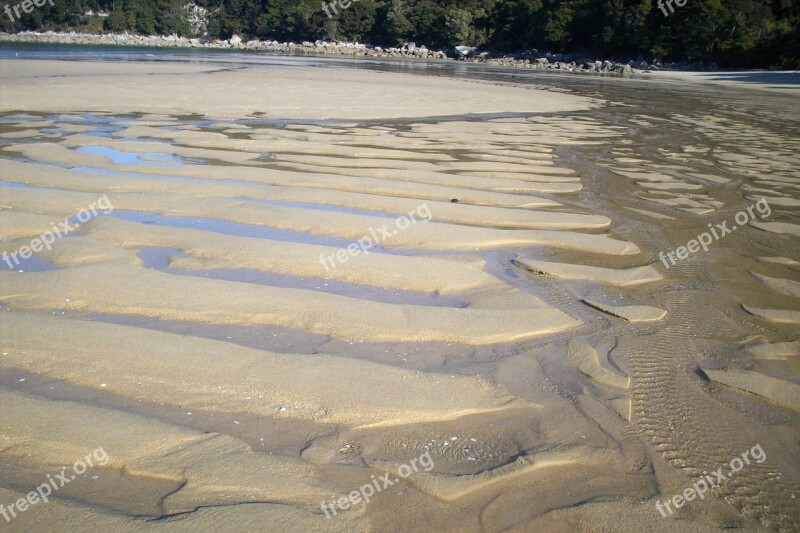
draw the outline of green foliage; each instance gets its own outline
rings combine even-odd
[[[155,33],[163,35],[170,35],[175,34],[181,36],[188,36],[191,32],[191,27],[188,21],[187,13],[183,7],[183,2],[179,0],[157,0],[158,8],[156,12],[155,29]]]
[[[329,17],[323,13],[322,20],[322,31],[319,35],[320,38],[328,40],[359,41],[363,41],[372,35],[376,20],[377,6],[375,2],[370,0],[362,0],[357,3],[353,3],[346,9],[339,8],[339,14]]]
[[[447,44],[451,46],[460,45],[470,45],[474,43],[474,34],[473,15],[468,11],[461,9],[454,9],[445,12],[444,18],[445,24],[444,23]]]
[[[330,18],[322,8],[322,0],[194,0],[199,5],[209,10],[208,37],[226,39],[237,33],[244,39],[253,38],[296,42],[315,39],[352,40],[392,46],[411,41],[437,48],[449,48],[456,45],[484,46],[499,51],[511,52],[531,48],[555,52],[581,52],[591,55],[656,58],[666,61],[710,61],[726,66],[799,68],[800,60],[800,0],[689,0],[682,6],[672,3],[674,11],[665,16],[655,0],[350,0],[346,7],[337,4]],[[67,30],[97,31],[120,32],[191,35],[183,0],[53,0],[14,21],[0,17],[0,31],[41,30]],[[89,10],[111,13],[109,17],[86,16]],[[4,0],[12,6],[23,0]]]
[[[410,15],[410,11],[406,6],[404,0],[390,0],[388,4],[385,16],[382,25],[385,38],[391,44],[399,44],[411,37],[413,34],[413,26],[406,15]]]
[[[506,50],[516,50],[534,47],[541,44],[541,28],[539,11],[543,8],[541,0],[509,0],[504,2],[499,2],[493,13],[493,25],[494,31],[492,41],[497,47]]]
[[[440,2],[429,0],[418,0],[412,4],[410,21],[414,29],[417,42],[423,43],[429,46],[438,48],[452,45],[443,33],[442,28],[444,25],[444,18],[447,11]]]
[[[128,29],[127,24],[127,18],[123,10],[119,9],[114,11],[108,16],[104,22],[104,29],[110,32],[118,33],[123,32]]]

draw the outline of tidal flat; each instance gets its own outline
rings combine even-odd
[[[77,57],[0,54],[0,500],[0,529],[10,531],[448,531],[798,531],[800,519],[800,92],[779,75],[717,80],[698,75],[607,78],[525,72],[473,65],[281,58],[254,54],[90,53],[76,49]],[[32,504],[29,493],[99,447],[109,457]],[[722,468],[725,476],[699,498],[696,483]],[[422,456],[429,457],[431,468],[408,470]],[[714,230],[714,239],[702,248],[691,243]],[[373,483],[376,489],[367,502],[361,487]]]

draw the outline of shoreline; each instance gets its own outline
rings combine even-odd
[[[561,54],[539,53],[535,50],[493,55],[486,51],[472,57],[458,58],[450,57],[445,51],[429,49],[423,45],[417,46],[412,42],[400,47],[384,48],[363,43],[318,41],[286,42],[250,40],[246,41],[235,35],[229,40],[209,40],[174,36],[145,36],[130,34],[92,34],[72,32],[66,33],[48,31],[39,32],[0,33],[0,42],[104,46],[178,48],[199,48],[215,50],[231,50],[275,53],[289,55],[327,56],[340,57],[393,58],[430,61],[463,61],[494,66],[541,70],[550,70],[627,76],[633,74],[641,74],[659,70],[656,66],[641,62],[634,67],[634,60],[625,63],[606,60],[576,59],[574,54]]]
[[[305,57],[412,61],[435,64],[440,63],[461,64],[466,63],[504,68],[608,76],[615,78],[631,78],[717,86],[738,89],[746,88],[778,94],[791,95],[800,87],[800,71],[755,69],[705,70],[681,69],[671,64],[646,69],[634,68],[630,64],[607,61],[565,61],[575,56],[546,54],[540,57],[532,51],[490,58],[486,52],[477,56],[462,58],[449,57],[444,51],[436,51],[410,43],[399,48],[382,48],[362,43],[332,42],[323,41],[294,43],[281,43],[277,41],[243,41],[235,36],[227,41],[218,40],[212,41],[172,36],[144,36],[128,34],[106,34],[98,35],[73,32],[63,33],[49,31],[39,32],[0,33],[0,43],[41,44],[58,44],[72,46],[101,46],[122,48],[129,47],[176,49],[196,48],[216,51],[261,52],[287,57],[298,56]]]

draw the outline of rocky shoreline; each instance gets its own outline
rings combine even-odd
[[[89,34],[73,32],[63,33],[49,31],[41,32],[0,33],[0,42],[40,43],[86,45],[158,47],[224,49],[233,49],[291,54],[432,60],[460,60],[499,66],[543,70],[556,70],[589,73],[628,75],[662,69],[657,65],[650,65],[644,61],[623,63],[597,60],[572,55],[540,53],[534,49],[513,54],[494,54],[490,52],[478,52],[473,49],[460,52],[454,51],[450,53],[408,43],[400,47],[385,48],[361,43],[317,41],[313,42],[305,41],[300,43],[256,40],[245,41],[235,35],[230,40],[211,40],[173,36],[145,36],[130,34]]]

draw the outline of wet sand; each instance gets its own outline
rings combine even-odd
[[[475,68],[466,74],[419,75],[368,66],[324,68],[227,63],[34,61],[0,59],[0,253],[13,254],[64,222],[76,228],[18,265],[0,261],[0,503],[6,506],[101,445],[111,459],[0,527],[13,531],[52,528],[140,531],[552,531],[797,530],[800,525],[800,399],[799,319],[800,100],[789,90],[754,92],[744,82],[694,83],[693,78],[592,80]],[[758,443],[767,459],[749,464],[705,497],[662,517],[656,507]],[[321,507],[427,453],[434,465],[329,518]],[[664,257],[724,221],[732,230],[672,264]],[[79,219],[77,214],[103,197],[97,216]]]

